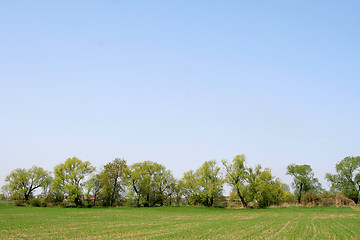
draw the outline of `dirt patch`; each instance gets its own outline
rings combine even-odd
[[[315,216],[314,215],[313,220],[318,219],[328,219],[332,218],[330,219],[343,218],[358,218],[358,215],[356,214],[340,214],[336,215],[334,214],[330,214],[332,215],[324,216]]]

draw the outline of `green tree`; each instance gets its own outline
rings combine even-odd
[[[173,198],[177,199],[177,193],[178,191],[177,186],[177,182],[170,170],[166,170],[164,167],[164,169],[160,169],[159,173],[158,173],[156,182],[155,183],[155,191],[158,193],[159,197],[158,197],[160,202],[158,203],[162,206],[164,203],[168,203],[171,205]]]
[[[181,190],[182,195],[186,198],[188,204],[193,204],[200,203],[200,186],[198,183],[198,177],[193,170],[184,173],[183,177],[179,182],[179,187]]]
[[[221,171],[220,167],[217,166],[216,161],[206,161],[196,172],[199,178],[199,183],[201,188],[201,192],[200,194],[202,203],[206,206],[212,206],[215,202],[215,200],[219,200],[222,195],[224,181],[221,175]]]
[[[270,169],[266,168],[263,171],[261,165],[258,165],[254,168],[248,168],[248,173],[247,178],[248,184],[245,188],[245,196],[248,201],[257,203],[261,207],[265,207],[269,206],[273,204],[277,204],[285,200],[285,192],[282,188],[282,184],[279,179],[274,177],[271,173]]]
[[[182,196],[182,192],[181,185],[180,181],[174,178],[173,177],[169,185],[169,187],[167,193],[167,201],[169,206],[173,205],[171,204],[173,203],[177,204],[179,207],[181,200]]]
[[[136,163],[130,166],[128,170],[128,178],[130,189],[130,196],[134,197],[136,201],[138,206],[153,206],[157,204],[163,205],[168,195],[171,190],[171,186],[174,181],[174,178],[170,171],[166,169],[163,165],[154,162],[148,161],[143,161],[145,162]]]
[[[93,172],[95,168],[91,166],[90,162],[86,161],[84,162],[75,157],[71,158],[68,158],[65,162],[58,165],[54,167],[54,180],[52,184],[52,190],[57,196],[65,197],[63,196],[68,195],[69,202],[73,203],[77,206],[80,206],[82,203],[82,199],[83,193],[82,189],[84,185],[85,177]]]
[[[321,186],[317,178],[314,177],[314,174],[310,165],[300,165],[292,164],[287,166],[287,175],[291,175],[293,177],[293,181],[292,186],[294,187],[296,194],[298,197],[298,201],[300,204],[303,193],[311,191],[321,191]]]
[[[126,180],[127,175],[126,173],[127,165],[125,160],[117,158],[104,166],[102,171],[99,173],[98,177],[100,181],[101,191],[102,195],[104,199],[104,206],[112,206],[116,201],[120,199],[121,194],[125,192]]]
[[[244,194],[246,182],[248,177],[247,169],[245,165],[246,158],[244,154],[240,155],[236,155],[232,162],[233,163],[228,163],[227,160],[223,160],[222,162],[225,168],[226,174],[226,176],[225,181],[232,187],[232,191],[237,194],[242,204],[246,207],[247,205]]]
[[[28,201],[30,197],[36,189],[41,188],[45,189],[51,181],[51,177],[49,172],[40,167],[34,166],[29,169],[24,169],[19,168],[14,170],[5,178],[5,182],[9,182],[6,187],[10,194],[14,196],[23,196],[26,201]]]
[[[341,192],[347,197],[351,199],[356,203],[358,203],[360,199],[360,156],[355,157],[346,157],[338,163],[336,165],[336,170],[337,174],[333,174],[327,173],[326,178],[332,185],[332,190],[336,190]]]
[[[85,185],[86,189],[86,197],[89,204],[92,197],[92,204],[95,205],[98,200],[98,196],[100,195],[102,187],[100,183],[101,182],[99,174],[94,174],[92,175],[91,175],[88,181],[87,180]]]
[[[222,195],[224,181],[221,175],[221,169],[217,166],[216,161],[206,161],[195,173],[192,171],[186,172],[182,180],[185,194],[189,200],[194,202],[199,203],[205,206],[213,206],[216,200],[220,199]]]

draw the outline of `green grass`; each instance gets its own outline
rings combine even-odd
[[[255,209],[229,209],[197,207],[166,207],[144,208],[94,208],[90,209],[72,208],[55,208],[17,207],[1,202],[0,207],[0,239],[115,239],[240,239],[349,239],[360,239],[360,207],[344,207],[290,208]]]

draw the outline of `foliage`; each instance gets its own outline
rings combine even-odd
[[[270,169],[266,168],[263,171],[261,165],[258,165],[254,168],[248,168],[248,184],[245,189],[246,198],[249,202],[253,202],[257,203],[259,207],[265,207],[269,206],[273,204],[279,204],[280,202],[285,200],[285,193],[282,188],[282,184],[279,179],[275,179],[272,175]]]
[[[170,182],[168,186],[168,189],[167,194],[165,199],[167,203],[167,205],[171,206],[173,203],[178,205],[179,207],[181,200],[182,196],[182,191],[180,183],[180,181],[172,177]]]
[[[235,192],[241,201],[241,202],[245,207],[247,206],[247,202],[245,200],[245,193],[244,193],[248,175],[246,166],[245,165],[246,158],[244,154],[240,155],[237,155],[230,164],[225,160],[222,161],[223,164],[225,168],[226,173],[226,177],[225,180],[232,188],[232,192]]]
[[[4,188],[15,198],[23,197],[24,200],[28,201],[31,196],[36,189],[41,188],[46,189],[51,181],[51,177],[49,172],[40,167],[34,166],[29,169],[24,169],[19,168],[12,171],[4,180],[8,183]]]
[[[101,191],[102,187],[100,183],[100,178],[99,174],[92,174],[89,179],[86,183],[85,185],[86,191],[85,198],[86,196],[87,204],[90,205],[96,205],[96,201],[98,201]]]
[[[45,207],[47,206],[47,202],[46,199],[42,198],[31,198],[29,202],[31,206],[38,207]]]
[[[351,205],[355,205],[354,201],[348,198],[341,193],[335,193],[324,191],[320,193],[314,190],[312,190],[307,192],[302,195],[301,203],[305,206],[313,207],[314,206],[336,206]]]
[[[54,171],[55,177],[54,175],[54,180],[52,186],[52,190],[55,195],[60,198],[65,197],[71,203],[75,204],[76,206],[80,206],[82,203],[82,197],[83,195],[82,188],[84,185],[84,180],[86,176],[90,174],[95,170],[88,161],[84,162],[80,160],[75,157],[69,158],[63,163],[55,166]]]
[[[182,192],[182,194],[186,199],[188,204],[195,204],[200,202],[200,197],[199,195],[200,191],[200,187],[197,183],[196,175],[195,177],[195,172],[192,170],[189,171],[184,173],[183,177],[179,182],[179,186]]]
[[[1,193],[0,196],[0,201],[5,200],[7,200],[7,198],[5,194]]]
[[[237,155],[230,164],[225,160],[222,161],[225,168],[226,174],[226,181],[232,188],[232,192],[235,193],[245,207],[251,202],[256,203],[260,207],[264,207],[269,206],[272,204],[277,204],[287,199],[287,195],[283,188],[286,188],[284,184],[280,182],[280,180],[273,177],[269,168],[262,170],[261,166],[259,165],[254,168],[244,166],[246,158],[244,155]]]
[[[166,200],[170,197],[174,188],[173,186],[175,183],[175,179],[170,171],[166,169],[163,165],[154,162],[148,161],[143,161],[145,162],[136,163],[130,166],[128,170],[128,183],[130,188],[129,197],[135,198],[137,206],[153,206],[157,204],[163,205]]]
[[[104,200],[104,206],[111,206],[118,200],[120,200],[121,194],[125,192],[126,180],[126,176],[127,166],[126,161],[122,159],[116,158],[115,160],[105,165],[102,170],[97,176],[99,182],[98,183],[101,187],[101,194]]]
[[[295,189],[296,193],[298,197],[298,202],[300,203],[301,202],[301,198],[303,193],[308,192],[312,190],[317,191],[321,191],[321,186],[317,178],[314,177],[314,174],[310,165],[300,165],[292,164],[287,166],[287,175],[291,175],[294,179],[292,185]]]
[[[184,193],[188,200],[194,203],[198,203],[207,206],[213,206],[216,200],[220,200],[222,195],[223,185],[224,181],[221,175],[221,169],[217,166],[216,161],[206,161],[196,172],[190,171],[185,173],[182,181],[182,185],[184,188]]]
[[[182,179],[178,180],[163,165],[149,161],[136,163],[128,167],[125,160],[117,158],[105,165],[98,173],[94,172],[95,168],[88,162],[83,162],[75,157],[69,158],[63,163],[55,166],[53,179],[48,171],[35,166],[30,169],[15,169],[4,180],[9,183],[1,187],[2,193],[1,198],[16,200],[18,205],[46,206],[50,205],[77,206],[112,206],[117,205],[140,206],[179,205],[184,197],[188,204],[200,204],[206,206],[220,205],[219,201],[224,201],[226,197],[222,196],[223,186],[225,182],[231,186],[230,201],[240,201],[243,206],[247,205],[265,207],[286,202],[291,203],[298,202],[304,205],[315,206],[348,205],[359,201],[360,181],[360,157],[347,157],[336,165],[337,174],[327,174],[325,178],[332,183],[331,192],[325,192],[321,187],[310,166],[292,164],[287,167],[287,174],[293,176],[294,196],[289,190],[289,186],[281,182],[271,174],[271,170],[258,165],[253,168],[245,166],[246,158],[244,154],[235,156],[231,162],[222,160],[225,176],[215,161],[207,161],[195,171],[191,170],[185,173]],[[41,200],[31,200],[33,192],[40,187],[43,191]],[[346,195],[336,195],[338,191]]]
[[[337,206],[346,205],[355,205],[355,202],[351,199],[347,198],[347,197],[340,193],[337,193],[335,197],[335,203]]]
[[[220,199],[222,195],[224,181],[221,175],[221,169],[217,166],[216,161],[206,161],[196,172],[197,177],[200,188],[200,200],[203,205],[208,206],[212,206],[215,202],[215,201]]]
[[[343,160],[336,164],[336,170],[337,174],[333,174],[327,173],[326,178],[332,185],[332,190],[336,190],[341,192],[347,197],[351,199],[356,203],[358,203],[360,199],[360,156],[355,157],[347,157],[343,159]]]

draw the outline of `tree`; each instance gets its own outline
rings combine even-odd
[[[245,200],[244,192],[248,174],[245,165],[246,158],[244,154],[240,155],[237,155],[233,160],[231,164],[230,164],[225,160],[221,161],[225,167],[226,175],[225,181],[232,187],[232,191],[235,192],[241,201],[241,202],[245,207],[247,206],[247,202]]]
[[[351,199],[356,203],[358,203],[360,199],[360,156],[355,157],[346,157],[338,163],[336,165],[336,170],[337,174],[333,174],[327,173],[326,178],[332,185],[332,190],[336,190],[341,192],[347,197]]]
[[[199,203],[205,206],[210,206],[214,205],[215,201],[220,199],[222,195],[224,181],[221,175],[221,169],[217,166],[216,161],[206,161],[195,173],[192,171],[186,172],[182,180],[185,191],[189,199],[196,203]]]
[[[254,168],[248,168],[248,172],[247,177],[248,184],[245,188],[245,197],[249,202],[253,202],[257,203],[261,207],[265,207],[269,206],[273,204],[277,204],[284,200],[285,200],[285,193],[282,188],[282,184],[279,179],[272,176],[270,169],[266,168],[263,171],[261,165],[258,165]]]
[[[71,158],[68,158],[65,162],[54,167],[54,173],[55,177],[52,186],[52,190],[57,196],[65,197],[63,196],[68,195],[68,200],[78,206],[82,205],[82,197],[83,195],[82,188],[84,185],[84,181],[85,177],[93,172],[95,168],[91,166],[90,162],[86,161],[84,162],[75,157]]]
[[[28,201],[30,197],[36,189],[41,188],[46,188],[51,181],[51,177],[49,172],[40,167],[34,166],[29,169],[24,169],[19,168],[12,171],[5,179],[5,181],[8,182],[6,189],[13,195],[23,196],[26,201]]]
[[[277,204],[285,198],[285,193],[282,188],[283,185],[280,180],[272,176],[270,169],[266,168],[263,171],[261,165],[257,165],[255,168],[247,167],[245,165],[246,158],[245,155],[237,155],[230,164],[225,160],[222,161],[226,171],[226,181],[232,188],[232,192],[235,193],[245,207],[248,205],[248,202],[252,202],[257,203],[260,207],[264,207],[268,206],[272,204]]]
[[[125,192],[126,180],[126,172],[127,166],[126,161],[122,159],[116,158],[115,160],[105,165],[102,170],[98,176],[100,182],[101,190],[102,195],[104,199],[104,206],[111,206],[121,197],[121,193]]]
[[[198,177],[193,170],[184,173],[183,177],[179,182],[179,189],[180,187],[182,193],[185,197],[186,199],[188,204],[193,204],[200,203],[200,187],[198,183]]]
[[[85,184],[87,192],[86,194],[87,200],[90,203],[91,198],[93,198],[93,205],[96,205],[96,201],[98,200],[98,196],[101,191],[102,187],[100,183],[100,178],[99,174],[93,174],[93,176],[92,174],[87,182],[86,180],[86,184]]]
[[[294,179],[292,185],[295,189],[295,191],[298,197],[298,201],[300,204],[303,193],[308,192],[312,190],[315,191],[319,191],[321,190],[321,186],[317,178],[314,177],[311,166],[307,165],[300,165],[292,164],[287,166],[287,175],[291,175]]]
[[[155,184],[155,191],[157,191],[159,195],[159,203],[161,206],[166,203],[169,203],[171,206],[172,198],[178,199],[177,193],[178,191],[177,186],[177,182],[170,170],[166,170],[164,167],[164,169],[160,169],[160,171],[158,175],[157,176]]]
[[[216,161],[206,161],[196,172],[199,178],[199,184],[201,189],[200,194],[201,200],[204,206],[211,206],[214,204],[215,200],[219,200],[222,195],[224,181],[221,175],[221,170],[219,166],[218,168]]]
[[[174,178],[173,177],[169,185],[169,187],[167,193],[167,201],[169,206],[173,205],[171,204],[173,203],[177,204],[179,207],[181,200],[182,196],[182,192],[181,185],[180,181]]]
[[[169,194],[172,185],[175,180],[171,172],[162,165],[154,162],[148,161],[143,161],[145,162],[136,163],[130,166],[128,172],[128,177],[129,185],[131,190],[130,195],[134,197],[136,201],[138,206],[142,205],[146,207],[151,206],[158,204],[163,205],[165,200]]]

